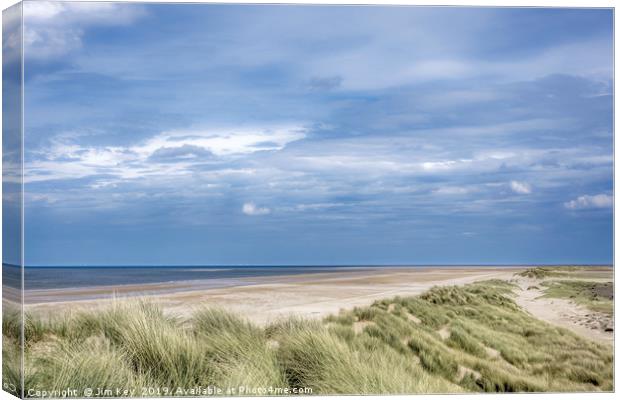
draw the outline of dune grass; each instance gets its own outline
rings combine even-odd
[[[543,279],[551,277],[566,277],[585,270],[585,268],[580,266],[550,266],[546,267],[536,267],[528,268],[525,270],[516,274],[516,275],[529,278],[536,279]]]
[[[518,276],[535,279],[558,278],[562,278],[591,280],[593,278],[607,278],[612,279],[613,275],[613,268],[610,266],[604,266],[540,266],[528,268],[523,271],[516,274]]]
[[[225,394],[282,394],[276,390],[301,391],[308,387],[315,394],[374,394],[475,392],[608,391],[613,390],[612,367],[613,355],[611,347],[589,341],[570,332],[535,319],[520,309],[511,298],[512,287],[508,282],[494,280],[460,287],[436,287],[419,296],[388,299],[328,317],[321,321],[291,318],[260,327],[223,310],[207,308],[198,310],[189,318],[171,317],[149,302],[118,303],[104,311],[80,312],[49,318],[27,315],[25,348],[26,389],[54,389],[96,387],[114,390],[133,390],[135,397],[144,394],[143,388],[159,388],[147,395],[185,395],[190,388],[213,386],[223,389]],[[3,337],[9,341],[16,328],[10,314],[4,314]]]
[[[544,297],[568,299],[593,311],[613,316],[613,298],[614,294],[613,281],[613,269],[606,267],[556,266],[552,267],[539,267],[529,268],[515,275],[532,279],[537,279],[541,281],[535,288],[544,290]]]
[[[20,396],[21,376],[21,355],[19,342],[9,337],[3,336],[2,355],[2,366],[3,388],[6,391],[16,396]]]
[[[593,311],[601,312],[611,316],[613,313],[613,282],[601,282],[577,280],[555,280],[541,283],[545,288],[545,297],[562,298],[569,299],[588,308]]]
[[[21,396],[21,323],[22,325],[20,308],[8,302],[3,304],[2,313],[2,365],[3,389],[8,392],[17,396]]]

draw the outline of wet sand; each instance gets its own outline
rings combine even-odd
[[[316,318],[354,307],[368,305],[377,300],[397,296],[418,295],[436,285],[459,285],[487,279],[511,279],[515,272],[522,271],[523,267],[383,267],[346,270],[335,272],[263,277],[239,278],[231,287],[217,288],[210,287],[208,281],[181,282],[152,285],[135,285],[57,290],[46,290],[26,291],[26,310],[38,312],[89,309],[107,306],[116,299],[130,297],[144,297],[159,304],[168,312],[181,315],[188,315],[197,308],[204,306],[220,307],[246,317],[259,325],[292,315],[304,318]]]

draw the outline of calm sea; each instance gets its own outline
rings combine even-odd
[[[173,282],[212,281],[214,287],[229,284],[239,278],[292,275],[306,273],[331,272],[360,269],[366,267],[300,266],[244,266],[224,267],[178,266],[168,267],[164,266],[124,267],[25,267],[25,289],[53,289],[141,284],[149,284]],[[16,288],[20,288],[20,271],[19,267],[3,264],[3,284]]]
[[[221,266],[154,266],[76,267],[53,266],[48,267],[25,267],[25,286],[26,290],[76,288],[84,287],[166,283],[173,282],[196,282],[212,287],[228,286],[233,284],[240,278],[279,276],[314,273],[353,271],[363,269],[381,269],[383,266]],[[20,268],[9,264],[3,264],[3,285],[20,288]],[[431,267],[456,267],[453,265],[434,265]],[[495,267],[511,267],[508,265],[496,265]],[[481,265],[470,265],[470,267],[484,267]]]

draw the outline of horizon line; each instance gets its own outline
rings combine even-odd
[[[516,267],[520,266],[527,267],[531,267],[538,266],[543,267],[550,266],[548,267],[566,266],[570,267],[587,266],[609,266],[613,267],[614,263],[479,263],[425,263],[421,264],[409,263],[403,263],[391,264],[387,263],[385,264],[179,264],[175,265],[161,264],[136,264],[122,265],[123,264],[110,265],[24,265],[23,268],[210,268],[221,267],[232,268],[255,267],[319,267],[323,268],[332,267],[338,268],[347,267],[470,267],[483,266]],[[3,263],[3,266],[21,268],[21,265],[9,263]]]

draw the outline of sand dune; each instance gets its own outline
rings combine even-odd
[[[614,337],[613,331],[605,330],[606,325],[613,325],[610,318],[601,313],[595,312],[566,299],[550,298],[542,297],[544,292],[539,288],[541,281],[533,279],[521,278],[515,280],[519,287],[516,293],[517,295],[515,299],[518,305],[527,311],[535,317],[555,325],[569,329],[578,334],[597,341],[613,345]],[[597,323],[588,323],[588,321],[595,322]]]

